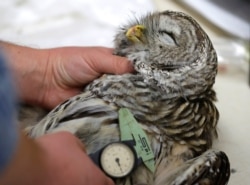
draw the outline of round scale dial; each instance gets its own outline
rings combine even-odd
[[[110,176],[115,177],[123,177],[129,174],[133,169],[135,164],[135,160],[136,160],[134,151],[128,146],[126,144],[122,143],[113,143],[104,148],[103,150],[100,158],[100,162],[103,170]]]

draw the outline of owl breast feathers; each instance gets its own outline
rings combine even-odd
[[[212,88],[215,81],[217,70],[217,56],[212,44],[207,35],[195,20],[184,13],[169,11],[151,13],[131,21],[120,28],[117,33],[114,40],[114,54],[126,57],[133,63],[136,72],[132,74],[114,75],[105,75],[91,83],[78,95],[59,105],[46,116],[37,124],[26,129],[30,137],[37,137],[49,133],[65,130],[74,134],[85,144],[88,153],[93,153],[109,143],[121,140],[118,125],[118,110],[123,107],[128,108],[132,113],[149,138],[151,146],[155,156],[155,172],[151,173],[145,166],[141,165],[125,178],[115,180],[115,184],[153,185],[209,184],[218,185],[227,184],[230,175],[229,162],[225,153],[211,149],[213,139],[216,135],[216,127],[219,117],[218,111],[215,106],[216,94]]]

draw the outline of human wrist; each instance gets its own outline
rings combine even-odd
[[[49,54],[49,49],[39,49],[22,46],[4,42],[0,42],[1,50],[2,48],[6,57],[7,57],[11,72],[14,78],[21,101],[31,104],[40,104],[43,98],[41,92],[44,88],[45,82],[44,84],[45,77],[49,71],[47,71],[48,60]]]

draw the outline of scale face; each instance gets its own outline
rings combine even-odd
[[[121,142],[116,142],[118,143],[112,143],[105,147],[102,152],[100,158],[100,163],[102,168],[109,176],[117,178],[123,177],[129,174],[133,169],[135,165],[136,161],[136,157],[134,151],[127,145]]]

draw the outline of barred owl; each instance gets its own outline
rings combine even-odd
[[[141,165],[125,178],[115,180],[115,184],[152,185],[160,185],[203,184],[220,185],[227,184],[230,174],[228,158],[224,152],[211,149],[213,138],[217,136],[216,127],[219,117],[218,111],[214,103],[216,96],[213,86],[217,71],[217,56],[212,44],[207,35],[195,20],[184,13],[168,11],[147,14],[130,22],[121,27],[115,37],[114,42],[115,47],[114,54],[126,57],[133,63],[136,72],[132,74],[114,75],[104,75],[87,86],[81,94],[71,98],[54,109],[37,124],[26,129],[30,137],[37,137],[49,133],[65,130],[74,134],[85,144],[88,153],[93,153],[109,143],[119,141],[120,137],[118,126],[118,108],[125,107],[130,110],[148,136],[155,158],[155,173],[150,172],[145,166]]]

